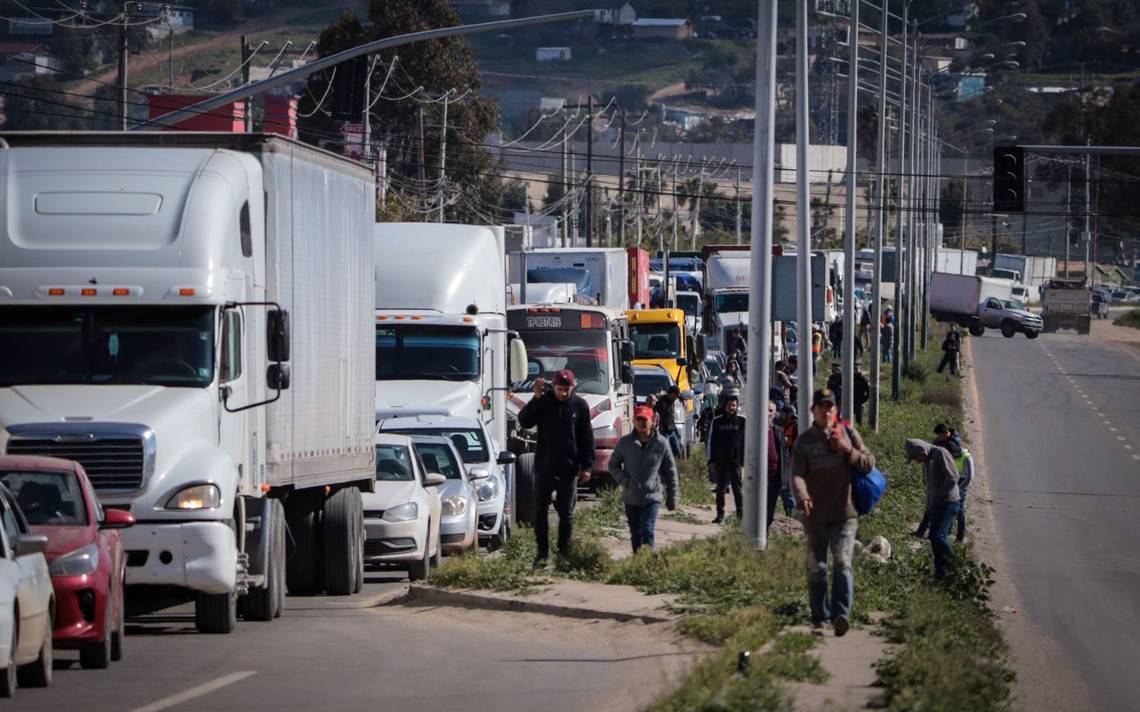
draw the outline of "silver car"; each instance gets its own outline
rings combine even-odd
[[[413,435],[411,439],[427,471],[442,474],[448,480],[436,489],[441,504],[440,537],[444,552],[450,554],[475,548],[477,541],[478,499],[476,489],[479,481],[487,477],[476,477],[481,471],[469,471],[464,465],[451,440],[443,436]]]

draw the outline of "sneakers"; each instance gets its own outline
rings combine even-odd
[[[723,515],[719,515],[714,518],[714,519],[712,523],[715,524],[720,524],[724,522],[724,519]]]
[[[824,625],[820,622],[813,622],[811,628],[811,633],[813,636],[820,637],[824,637]]]
[[[836,637],[842,637],[849,631],[850,623],[846,616],[838,616],[833,622],[834,631]]]
[[[549,561],[547,557],[543,556],[537,556],[534,560],[532,564],[532,569],[536,571],[541,570],[546,570],[549,566]]]

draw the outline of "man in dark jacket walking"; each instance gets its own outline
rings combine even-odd
[[[959,375],[959,365],[958,360],[961,342],[960,335],[953,325],[949,328],[941,347],[944,355],[937,369],[940,374],[948,365],[952,375]]]
[[[737,395],[729,395],[724,400],[724,411],[711,422],[707,447],[709,472],[715,478],[717,515],[713,523],[723,522],[725,514],[725,489],[731,487],[737,516],[742,515],[741,469],[744,455],[744,442],[745,418],[737,414],[738,400]]]
[[[537,545],[536,566],[544,566],[549,557],[549,530],[548,515],[551,498],[555,497],[555,509],[559,517],[557,549],[562,556],[568,554],[572,533],[572,519],[579,483],[588,483],[595,457],[593,433],[588,405],[585,400],[573,393],[576,384],[574,373],[564,368],[555,375],[552,391],[547,392],[545,379],[536,379],[533,399],[519,412],[518,421],[522,428],[537,427],[537,444],[533,487],[535,499],[534,530]]]
[[[671,449],[665,438],[653,431],[653,410],[643,405],[636,408],[634,416],[634,432],[622,437],[615,446],[609,464],[609,473],[621,488],[621,495],[630,531],[632,548],[635,554],[643,545],[653,550],[655,523],[662,502],[670,512],[676,509],[678,488],[678,475]]]
[[[863,425],[863,417],[864,407],[870,396],[870,389],[868,380],[857,364],[854,370],[853,378],[854,400],[854,414],[856,423],[861,426]]]
[[[768,459],[768,479],[766,503],[767,507],[766,528],[770,529],[775,517],[777,500],[781,498],[790,481],[790,459],[782,425],[777,420],[777,403],[771,399],[768,404],[768,443],[767,447]]]
[[[933,552],[936,578],[944,578],[948,572],[949,560],[953,550],[949,540],[949,531],[958,514],[960,505],[959,476],[952,457],[947,450],[924,440],[910,438],[905,445],[906,458],[923,464],[926,498],[926,511],[931,512],[931,527],[930,536]]]
[[[680,388],[673,384],[657,402],[653,408],[658,417],[657,422],[658,432],[667,440],[675,457],[679,457],[681,453],[681,443],[674,415],[674,403],[681,397]]]

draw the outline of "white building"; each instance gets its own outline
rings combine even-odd
[[[536,61],[543,62],[569,62],[572,58],[571,47],[540,47],[536,49],[535,57]]]
[[[636,12],[632,5],[628,2],[623,1],[617,3],[611,2],[609,6],[598,11],[597,20],[600,24],[623,26],[628,26],[633,24],[637,18]]]

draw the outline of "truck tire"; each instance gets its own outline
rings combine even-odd
[[[515,513],[517,521],[533,525],[534,512],[535,462],[535,453],[524,453],[518,456],[516,467],[516,509]]]
[[[279,500],[273,499],[266,502],[264,519],[269,523],[270,532],[266,532],[269,548],[265,575],[267,584],[263,587],[252,588],[243,600],[243,611],[245,620],[262,621],[270,621],[280,614],[280,589],[285,586],[284,567],[284,556],[285,536],[283,519],[284,510]]]
[[[1006,320],[1002,322],[1000,331],[1003,337],[1008,338],[1012,338],[1017,332],[1016,326],[1011,320]]]
[[[294,493],[285,503],[286,522],[288,530],[287,535],[292,545],[292,550],[288,554],[285,570],[287,590],[292,595],[313,595],[323,590],[323,577],[318,558],[319,546],[319,500],[314,496]]]
[[[353,589],[353,594],[362,593],[364,586],[364,556],[363,552],[365,536],[364,533],[363,510],[362,504],[358,511],[359,516],[358,529],[360,533],[357,549],[358,555],[358,560],[356,570],[356,579]]]
[[[217,594],[198,593],[196,598],[195,611],[195,626],[200,633],[215,634],[229,634],[235,629],[237,621],[237,592]]]
[[[983,325],[977,324],[972,324],[968,327],[968,331],[971,336],[980,337],[984,335],[985,329]]]
[[[1042,331],[1045,333],[1056,333],[1057,327],[1052,317],[1044,316],[1042,322]]]
[[[361,499],[359,489],[355,487],[346,487],[335,492],[323,504],[322,530],[325,591],[329,595],[351,595],[357,587],[358,569],[362,564],[361,546],[363,538],[362,527]]]
[[[1079,334],[1089,334],[1091,329],[1091,319],[1088,317],[1083,317],[1079,319],[1077,326],[1077,330]]]

